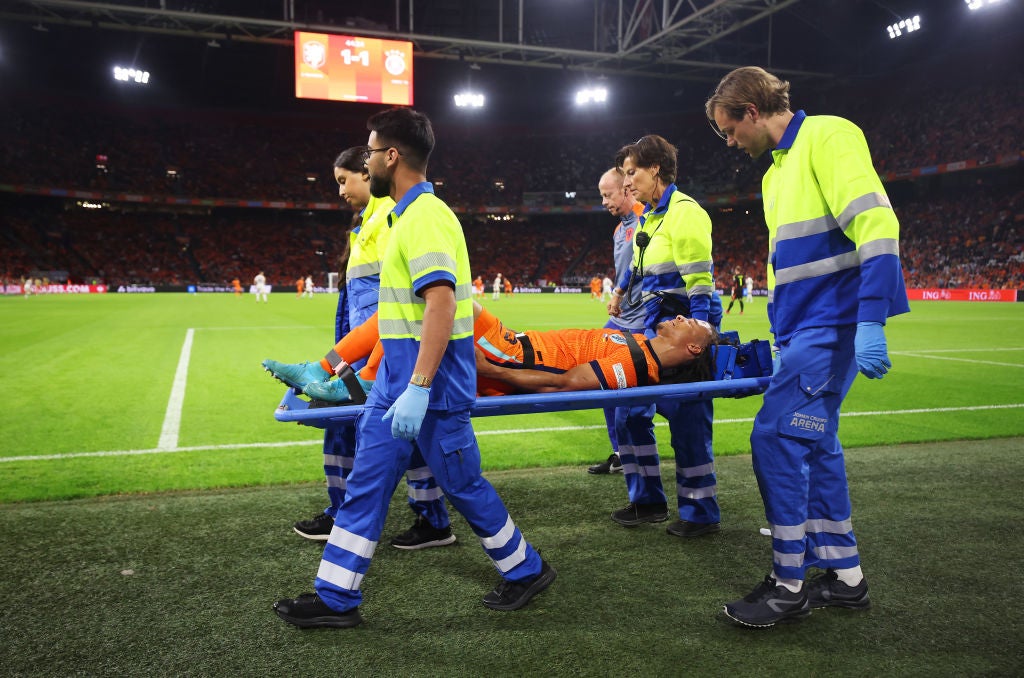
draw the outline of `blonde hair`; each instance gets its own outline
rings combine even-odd
[[[759,67],[750,66],[736,69],[729,73],[721,80],[714,93],[705,104],[706,114],[709,120],[714,120],[715,109],[721,109],[733,119],[742,119],[748,105],[754,104],[761,114],[768,115],[783,113],[790,110],[789,94],[790,84]]]

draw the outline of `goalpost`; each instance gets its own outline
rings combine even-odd
[[[339,272],[328,272],[328,286],[327,293],[338,293],[338,288]]]

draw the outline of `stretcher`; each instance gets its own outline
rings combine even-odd
[[[668,384],[611,390],[578,391],[478,397],[470,412],[473,417],[542,413],[614,407],[626,407],[671,402],[691,402],[723,397],[737,398],[760,394],[767,388],[772,372],[770,343],[761,339],[735,346],[718,346],[714,378],[710,381]],[[288,387],[274,414],[276,420],[323,428],[354,420],[362,410],[362,405],[322,406],[299,397],[299,391]]]

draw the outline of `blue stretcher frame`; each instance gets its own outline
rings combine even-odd
[[[611,390],[576,391],[479,397],[471,409],[471,416],[476,417],[527,414],[654,404],[668,402],[693,402],[722,397],[739,398],[762,393],[767,389],[772,373],[770,343],[755,340],[737,347],[721,347],[717,357],[715,375],[718,379],[710,381],[657,385]],[[353,421],[362,411],[362,405],[342,405],[326,407],[311,407],[310,402],[299,397],[296,389],[288,388],[273,415],[280,422],[294,422],[319,428],[327,428],[340,423]]]
[[[721,397],[743,397],[762,393],[768,386],[770,376],[677,384],[660,385],[613,390],[581,391],[479,397],[471,409],[471,416],[475,417],[538,413],[641,405],[654,403],[698,401]],[[327,428],[334,424],[354,420],[362,410],[362,405],[346,405],[310,408],[310,402],[298,397],[294,389],[288,388],[274,414],[275,419],[282,422],[294,422],[319,428]]]

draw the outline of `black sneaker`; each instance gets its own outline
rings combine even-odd
[[[588,468],[588,473],[598,475],[602,474],[623,473],[623,468],[620,457],[616,453],[612,453],[605,462],[593,465]]]
[[[672,535],[684,538],[691,538],[720,531],[720,523],[699,523],[682,520],[680,519],[675,522],[666,528],[666,532]]]
[[[440,529],[433,527],[425,517],[418,516],[410,528],[401,534],[393,538],[390,543],[395,548],[406,550],[416,550],[433,547],[445,546],[456,542],[456,537],[453,533],[450,525]]]
[[[648,504],[629,503],[626,507],[613,512],[610,517],[614,521],[624,526],[631,527],[646,523],[664,522],[668,515],[666,503]]]
[[[312,540],[323,541],[327,541],[334,525],[334,519],[325,512],[311,519],[296,522],[293,526],[293,530],[302,537]]]
[[[839,580],[834,569],[830,569],[810,580],[806,585],[809,606],[813,609],[828,607],[839,607],[855,609],[865,609],[871,606],[868,591],[868,587],[865,579],[855,586],[850,586]]]
[[[294,599],[283,599],[276,602],[273,607],[278,616],[285,621],[302,629],[317,628],[347,628],[356,626],[363,621],[357,607],[344,612],[338,612],[328,607],[316,593],[305,593]]]
[[[536,595],[544,590],[555,580],[557,573],[547,562],[542,560],[542,565],[540,573],[532,579],[514,582],[503,580],[490,592],[483,599],[483,604],[492,610],[507,611],[516,610],[524,606]]]
[[[744,626],[760,628],[770,627],[779,622],[794,620],[805,617],[811,613],[806,588],[802,588],[800,592],[794,593],[777,583],[771,575],[767,576],[752,592],[742,599],[725,605],[723,609],[727,617]]]

